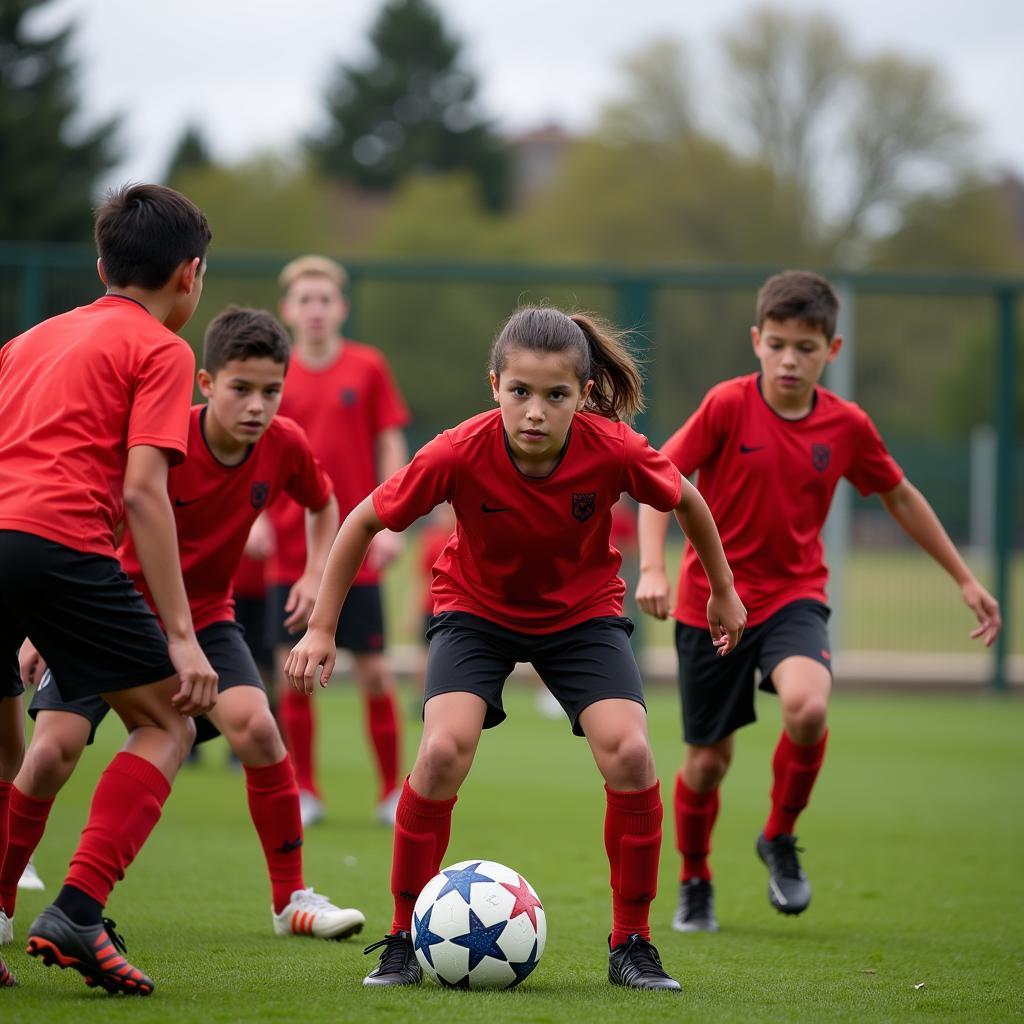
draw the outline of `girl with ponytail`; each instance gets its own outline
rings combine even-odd
[[[746,622],[713,519],[698,491],[628,423],[643,406],[642,378],[622,338],[589,316],[530,306],[513,314],[492,344],[489,378],[496,407],[441,433],[350,513],[336,538],[305,636],[289,655],[285,671],[294,687],[309,694],[329,680],[335,661],[334,629],[343,601],[373,537],[381,528],[402,531],[444,501],[453,504],[457,528],[433,568],[431,590],[435,612],[429,626],[422,743],[398,804],[392,875],[395,915],[378,964],[364,980],[367,985],[417,984],[422,978],[410,934],[413,905],[424,884],[439,871],[447,848],[456,794],[469,771],[481,732],[503,722],[502,688],[516,661],[530,662],[564,709],[574,734],[586,738],[606,787],[605,846],[611,869],[612,922],[608,953],[610,982],[631,987],[679,992],[650,941],[648,912],[656,887],[663,809],[647,729],[640,674],[628,639],[633,626],[621,613],[625,586],[618,574],[620,556],[610,543],[611,509],[623,492],[664,512],[673,510],[705,567],[709,582],[708,625],[720,654],[733,650]]]

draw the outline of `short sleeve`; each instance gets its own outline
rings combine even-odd
[[[682,475],[689,477],[718,452],[727,432],[727,412],[724,398],[717,389],[713,389],[705,397],[701,404],[681,427],[662,446],[661,451],[676,467]]]
[[[296,426],[295,434],[290,436],[290,443],[293,450],[293,463],[292,470],[284,486],[284,490],[295,502],[304,507],[318,512],[328,503],[333,490],[331,482],[321,465],[314,455],[304,432]]]
[[[637,502],[650,506],[660,511],[667,512],[678,506],[682,490],[682,478],[678,469],[665,455],[650,446],[646,437],[629,430],[626,435],[626,442],[624,456],[623,490],[630,494]]]
[[[863,496],[890,491],[900,483],[904,476],[902,469],[889,453],[875,425],[867,414],[858,409],[860,423],[854,455],[850,465],[844,474]]]
[[[409,422],[410,415],[402,395],[386,361],[381,355],[374,363],[372,379],[373,383],[372,406],[374,432],[379,433],[387,429],[406,426]]]
[[[438,505],[452,499],[456,482],[457,464],[452,445],[446,434],[441,434],[420,449],[409,463],[386,480],[372,492],[373,509],[386,527],[397,532],[403,531],[419,518],[427,514]]]
[[[144,354],[136,380],[127,432],[127,448],[149,445],[170,451],[172,465],[184,460],[187,447],[195,362],[193,353],[184,341],[175,337],[165,342],[156,343]]]

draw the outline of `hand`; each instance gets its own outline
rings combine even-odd
[[[254,560],[263,561],[269,558],[274,553],[276,540],[273,528],[267,515],[262,513],[254,522],[250,530],[245,547],[245,554]]]
[[[168,639],[168,649],[171,661],[177,671],[180,687],[170,702],[181,714],[193,716],[204,714],[213,708],[217,701],[217,688],[218,676],[211,666],[195,637]]]
[[[373,539],[367,555],[367,561],[372,568],[379,571],[385,568],[399,557],[403,548],[403,542],[400,535],[389,530],[380,530]]]
[[[638,607],[644,612],[660,620],[665,620],[669,614],[671,593],[665,569],[649,569],[641,571],[636,589],[635,596]]]
[[[319,582],[315,577],[305,574],[293,585],[289,593],[284,608],[286,615],[284,625],[288,632],[294,634],[306,627],[311,612],[315,603]]]
[[[734,588],[730,587],[719,593],[713,592],[708,602],[707,612],[709,625],[713,642],[718,649],[718,655],[723,656],[735,649],[739,642],[746,624],[747,612]]]
[[[47,668],[46,663],[32,642],[26,638],[23,643],[19,652],[19,664],[20,678],[25,686],[37,686]]]
[[[992,646],[1001,631],[1002,622],[998,603],[993,596],[986,591],[977,580],[972,578],[961,586],[961,593],[964,601],[976,616],[979,624],[970,634],[972,639],[982,638],[986,647]]]
[[[333,671],[336,659],[335,637],[333,633],[320,629],[310,628],[289,654],[284,665],[284,674],[289,683],[296,689],[308,695],[315,693],[315,684],[318,679],[321,687],[326,687]]]

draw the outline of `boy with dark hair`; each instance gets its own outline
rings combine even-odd
[[[300,427],[275,414],[281,398],[290,347],[287,333],[269,313],[230,306],[210,323],[205,340],[204,365],[197,382],[208,403],[192,408],[186,460],[168,474],[183,574],[200,645],[218,672],[219,702],[197,724],[198,742],[223,734],[244,767],[250,813],[264,852],[272,889],[272,922],[275,932],[338,940],[360,931],[365,919],[358,910],[337,908],[303,884],[299,798],[293,768],[271,713],[260,675],[233,615],[232,582],[252,523],[280,494],[287,493],[305,509],[310,543],[306,571],[318,580],[339,522],[330,482],[317,462]],[[37,725],[22,769],[15,781],[11,811],[11,844],[0,874],[0,898],[12,915],[17,878],[41,838],[54,799],[108,710],[98,698],[65,701],[45,674],[30,708]],[[125,569],[146,597],[153,600],[141,571],[133,537],[129,533],[119,549]],[[29,682],[41,669],[31,649],[22,653],[23,672]],[[303,623],[310,607],[302,603],[293,613],[295,623]]]
[[[302,426],[333,483],[342,519],[379,484],[408,461],[403,429],[410,417],[382,352],[342,335],[349,308],[344,293],[347,277],[342,267],[326,257],[307,255],[290,262],[280,273],[282,318],[293,334],[294,358],[281,411]],[[366,727],[378,774],[377,818],[392,825],[400,791],[400,734],[395,682],[386,660],[379,572],[401,549],[397,536],[386,533],[379,535],[352,588],[338,624],[337,646],[352,651],[356,681],[363,695]],[[269,515],[276,535],[270,566],[267,605],[274,636],[277,673],[282,682],[281,667],[293,641],[289,616],[300,593],[316,597],[300,576],[304,554],[299,512],[293,502],[281,501]],[[302,795],[304,824],[319,821],[325,812],[315,777],[315,737],[312,701],[285,685],[280,692],[279,717],[293,758]]]
[[[79,970],[89,983],[114,992],[150,994],[154,983],[120,956],[123,945],[101,913],[111,891],[150,834],[196,730],[190,716],[208,711],[215,703],[217,677],[197,642],[185,593],[166,482],[169,468],[185,455],[194,358],[188,344],[176,335],[199,303],[211,234],[204,214],[181,194],[157,185],[131,185],[111,193],[96,212],[98,271],[108,293],[93,303],[49,319],[8,343],[0,353],[0,651],[7,662],[0,683],[0,748],[20,750],[22,720],[8,710],[21,690],[16,652],[28,635],[57,673],[65,699],[101,696],[122,718],[129,737],[97,783],[88,819],[62,890],[30,927],[29,954]],[[164,631],[117,561],[115,534],[123,520],[130,526]],[[5,847],[10,782],[0,796],[0,847]]]
[[[762,372],[723,382],[710,390],[699,408],[661,449],[685,476],[698,471],[698,486],[712,511],[749,620],[743,642],[732,657],[721,660],[699,626],[709,594],[693,549],[686,550],[674,611],[686,748],[675,791],[676,842],[683,860],[679,904],[672,926],[681,932],[717,930],[709,864],[710,838],[719,807],[719,786],[732,760],[734,731],[754,721],[755,672],[760,671],[760,688],[779,695],[784,727],[774,754],[770,813],[755,848],[769,870],[769,902],[782,913],[799,914],[809,905],[811,890],[799,862],[794,829],[822,764],[827,739],[826,712],[832,682],[825,593],[827,574],[820,535],[838,479],[845,476],[864,495],[876,493],[902,528],[952,576],[979,624],[971,635],[991,645],[1001,629],[998,605],[966,566],[926,499],[902,474],[865,411],[817,385],[826,365],[837,356],[843,339],[835,334],[839,303],[830,282],[813,273],[791,271],[769,278],[757,296],[757,324],[750,331]],[[664,620],[670,611],[670,590],[663,561],[667,516],[644,506],[639,525],[641,575],[636,602],[646,612]]]

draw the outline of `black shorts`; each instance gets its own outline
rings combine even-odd
[[[0,655],[4,660],[4,691],[11,689],[18,677],[16,655],[25,637],[29,636],[59,680],[63,695],[70,700],[149,684],[175,675],[165,638],[152,611],[115,558],[78,551],[29,533],[0,529]]]
[[[786,605],[762,623],[746,629],[736,650],[724,657],[718,655],[708,630],[676,622],[676,640],[685,742],[697,745],[710,745],[728,737],[738,729],[755,721],[756,671],[760,671],[760,690],[776,692],[770,675],[779,663],[790,656],[803,656],[819,662],[831,671],[831,655],[827,627],[830,610],[818,601],[802,599]]]
[[[488,703],[483,728],[498,726],[506,717],[502,702],[502,688],[517,662],[530,662],[569,717],[574,735],[585,735],[578,721],[583,709],[603,699],[630,699],[645,706],[640,673],[629,640],[634,624],[626,617],[597,617],[558,632],[541,635],[518,633],[467,612],[446,612],[433,617],[426,636],[429,644],[423,704],[436,695],[451,692],[475,693]]]
[[[258,669],[244,640],[241,628],[234,622],[223,621],[212,624],[196,633],[199,643],[218,676],[218,693],[238,686],[263,687]],[[93,743],[96,730],[109,710],[109,706],[100,696],[92,696],[66,702],[53,681],[54,675],[48,669],[40,682],[29,708],[29,714],[34,720],[40,711],[59,711],[77,714],[90,722],[91,728],[88,743]],[[205,715],[196,718],[197,733],[196,742],[203,742],[219,735],[219,731]]]
[[[9,660],[8,668],[0,671],[0,700],[17,697],[24,692],[24,687],[20,677],[20,669],[16,652]]]
[[[380,587],[376,584],[352,586],[343,605],[335,635],[336,647],[358,654],[383,652],[385,645],[384,623]],[[302,634],[290,634],[283,624],[285,616],[284,608],[290,588],[286,585],[274,585],[267,589],[267,636],[274,638],[275,645],[293,647]]]
[[[272,648],[268,641],[266,601],[265,597],[245,597],[235,594],[234,598],[235,608],[235,620],[242,628],[245,641],[257,665],[269,671],[273,666],[273,655]]]

